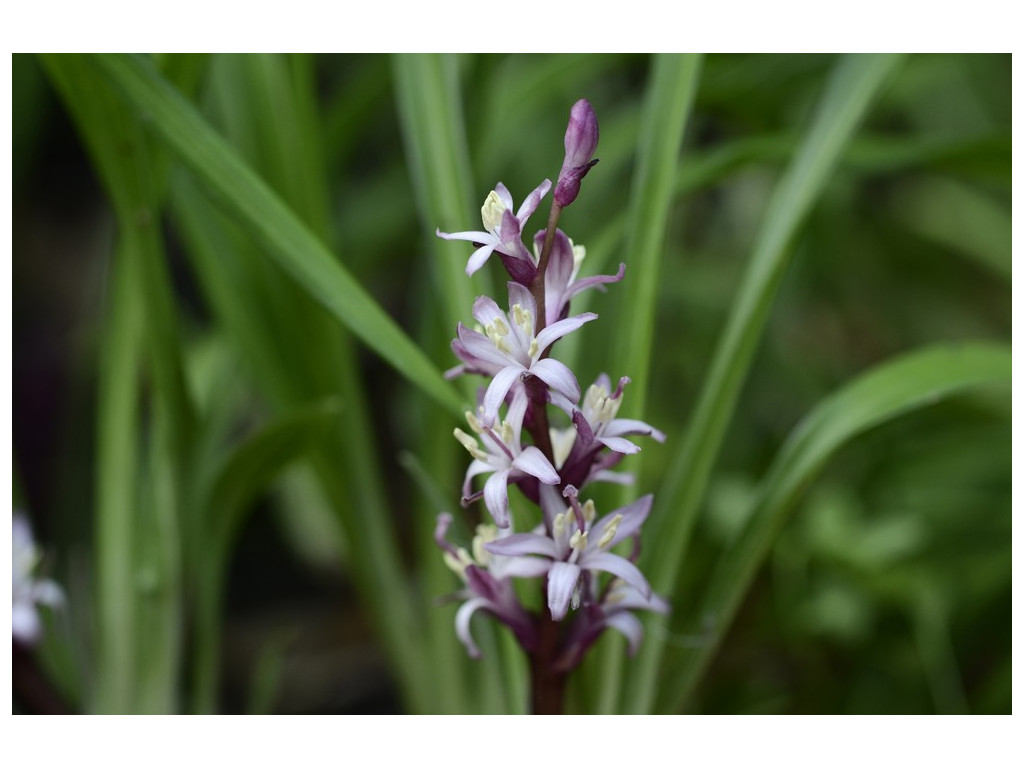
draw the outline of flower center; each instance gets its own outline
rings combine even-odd
[[[621,398],[609,396],[608,392],[604,387],[594,384],[588,389],[584,403],[584,411],[595,434],[601,434],[608,423],[615,418],[621,403]]]
[[[501,223],[506,208],[496,191],[492,190],[486,199],[481,209],[481,215],[484,228],[489,231],[497,233]]]

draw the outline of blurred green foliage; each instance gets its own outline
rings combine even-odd
[[[472,297],[505,281],[496,264],[470,281],[461,274],[469,251],[432,234],[475,228],[478,205],[499,179],[519,198],[560,167],[566,115],[575,99],[588,97],[601,119],[600,161],[560,225],[589,251],[584,270],[599,275],[627,263],[626,281],[640,280],[628,250],[645,103],[657,64],[650,56],[573,54],[427,57],[168,55],[145,59],[13,56],[14,453],[17,487],[70,599],[36,654],[60,695],[76,709],[128,711],[521,711],[523,663],[505,633],[476,622],[487,662],[469,662],[452,631],[453,605],[436,602],[456,587],[430,536],[441,501],[455,512],[466,456],[451,437],[457,402],[468,400],[472,387],[413,386],[454,363],[447,342]],[[900,353],[941,342],[1011,341],[1011,112],[1009,55],[922,54],[903,58],[883,85],[792,243],[792,254],[724,438],[672,596],[673,614],[649,627],[665,645],[658,711],[747,712],[1010,712],[1011,649],[1010,396],[1006,387],[976,389],[878,427],[842,447],[793,509],[692,696],[675,704],[672,681],[694,649],[709,642],[694,614],[717,564],[742,539],[759,485],[787,436],[809,410],[856,375]],[[801,148],[838,56],[709,54],[700,63],[671,188],[651,303],[625,305],[626,289],[580,298],[601,320],[558,348],[584,383],[606,369],[616,335],[639,312],[651,312],[650,372],[632,384],[647,419],[670,438],[629,461],[640,493],[659,490],[671,468],[780,175]],[[594,659],[573,684],[572,706],[592,712],[610,667]],[[169,94],[167,119],[122,86],[135,67]],[[279,217],[281,244],[244,219],[245,210]],[[390,321],[423,351],[424,368],[385,334]],[[382,310],[361,330],[345,314],[363,317],[360,290]],[[103,501],[116,497],[124,509],[119,523]],[[119,598],[138,610],[103,613]],[[113,691],[108,669],[124,678]]]

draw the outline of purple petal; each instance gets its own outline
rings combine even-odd
[[[542,555],[555,559],[558,555],[555,543],[549,536],[533,533],[520,533],[510,535],[490,542],[484,545],[485,549],[493,554],[505,556]]]
[[[508,484],[509,470],[502,470],[495,473],[485,482],[484,495],[485,504],[496,524],[500,528],[509,528],[509,505],[507,488]]]
[[[515,304],[519,304],[522,308],[530,312],[536,326],[536,302],[534,296],[527,287],[516,282],[509,282],[507,285],[510,313],[512,308]]]
[[[625,269],[625,264],[620,264],[617,274],[612,276],[606,275],[593,276],[576,281],[569,285],[565,293],[564,299],[569,300],[579,292],[588,288],[604,284],[617,282],[623,280]]]
[[[578,402],[581,393],[576,377],[566,365],[552,358],[536,361],[530,368],[528,372],[544,381],[548,386],[564,395],[572,402]]]
[[[583,165],[589,162],[595,152],[599,139],[599,127],[595,110],[587,99],[580,99],[572,106],[564,140],[565,154],[562,171]]]
[[[636,588],[645,596],[651,594],[651,587],[639,569],[626,559],[615,554],[594,549],[589,549],[584,551],[578,562],[583,567],[589,570],[598,570],[607,572],[619,577]]]
[[[531,445],[523,449],[522,453],[513,460],[512,466],[516,469],[535,477],[543,483],[550,485],[558,484],[561,479],[547,457],[537,448]]]
[[[498,410],[512,386],[527,369],[519,365],[509,365],[495,374],[484,395],[482,423],[486,426],[493,426]]]
[[[590,449],[591,444],[596,440],[592,429],[584,414],[579,410],[574,410],[572,414],[572,420],[578,434],[580,447],[584,450]]]
[[[552,618],[557,621],[562,620],[566,615],[571,597],[580,574],[581,569],[578,565],[562,562],[554,562],[549,570],[547,591],[548,597],[548,605]]]
[[[538,271],[537,267],[530,258],[525,258],[521,255],[512,256],[499,251],[499,256],[510,277],[517,282],[526,285],[532,284],[536,276]]]
[[[574,266],[574,256],[569,239],[561,230],[557,228],[549,260],[546,276],[546,291],[562,293],[569,284]],[[535,242],[538,248],[542,247],[547,232],[543,230],[536,235]]]
[[[498,182],[496,185],[494,190],[497,194],[503,205],[506,209],[511,209],[513,206],[513,199],[509,190],[502,182]]]
[[[567,318],[547,326],[536,335],[539,353],[547,348],[558,339],[576,330],[586,323],[596,319],[598,315],[594,313],[582,313],[582,314]]]

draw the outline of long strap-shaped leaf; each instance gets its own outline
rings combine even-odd
[[[709,583],[696,621],[713,627],[708,643],[691,651],[683,663],[682,674],[673,677],[668,711],[674,711],[685,702],[728,628],[743,597],[799,495],[827,461],[842,446],[869,428],[973,387],[1011,382],[1011,350],[999,344],[976,343],[933,347],[913,352],[882,364],[853,380],[823,401],[802,420],[781,448],[755,496],[749,524],[738,542],[721,561]]]
[[[381,357],[433,399],[459,415],[462,410],[461,400],[423,353],[320,242],[184,99],[141,57],[113,54],[96,54],[96,61],[115,87],[138,109],[148,116],[153,129],[228,212],[239,220],[265,247],[268,254],[309,293]]]
[[[639,418],[643,417],[652,358],[655,318],[665,235],[674,198],[674,184],[682,142],[699,80],[702,59],[696,54],[661,54],[653,58],[637,153],[637,168],[634,174],[628,245],[627,279],[623,283],[622,307],[608,371],[615,377],[629,375],[635,383],[630,387],[626,400],[630,415]],[[597,711],[608,714],[616,713],[625,644],[617,638],[602,650],[602,686]],[[638,493],[632,486],[623,486],[616,507],[629,503]]]
[[[841,59],[804,143],[773,196],[752,257],[721,338],[686,435],[685,442],[671,464],[657,502],[660,513],[652,518],[648,539],[651,543],[650,576],[655,589],[670,590],[676,581],[706,485],[788,259],[790,241],[820,193],[847,142],[884,80],[899,60],[897,56],[857,55]],[[664,641],[649,633],[631,681],[629,711],[647,711],[651,706]]]

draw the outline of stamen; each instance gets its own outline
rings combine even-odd
[[[492,190],[487,197],[481,209],[481,217],[485,229],[494,232],[500,225],[502,220],[503,214],[506,209],[499,196],[496,191]]]
[[[488,454],[481,450],[475,438],[469,435],[459,428],[455,428],[453,433],[455,437],[467,450],[473,458],[483,461],[488,460]]]
[[[592,524],[596,516],[596,509],[592,499],[588,499],[582,507],[584,518],[588,527]]]
[[[477,563],[483,566],[489,565],[491,559],[491,555],[485,548],[486,544],[496,540],[497,536],[497,530],[496,526],[487,524],[479,524],[476,529],[476,535],[473,540],[472,546],[473,550],[473,555]]]
[[[582,553],[587,547],[587,534],[585,531],[577,530],[570,539],[570,546]]]
[[[606,523],[604,527],[604,531],[598,542],[598,548],[605,548],[614,538],[617,533],[617,529],[623,518],[623,514],[616,514],[613,518]]]
[[[478,417],[470,411],[466,411],[465,414],[466,421],[473,431],[480,435],[481,432],[481,427]]]
[[[473,564],[473,560],[465,549],[460,547],[455,555],[448,551],[443,552],[443,560],[448,567],[463,579],[465,578],[465,571],[468,566]]]

